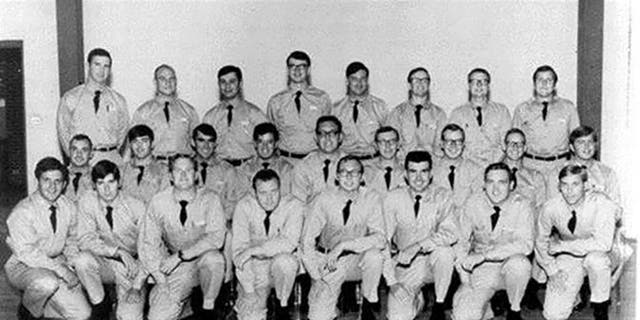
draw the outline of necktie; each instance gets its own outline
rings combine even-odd
[[[331,161],[330,159],[325,159],[324,161],[324,165],[322,170],[323,170],[324,179],[325,183],[327,182],[329,173],[329,165]]]
[[[165,102],[164,107],[163,109],[166,121],[168,123],[170,122],[169,105],[170,104],[167,100],[167,102]]]
[[[269,163],[267,162],[263,162],[262,165],[264,170],[267,170],[269,167]]]
[[[101,91],[97,90],[93,93],[95,94],[93,99],[94,109],[96,114],[98,113],[99,107]]]
[[[391,178],[392,168],[388,166],[388,167],[385,168],[386,173],[385,171],[384,177],[386,185],[387,190],[391,189],[390,188]]]
[[[263,222],[265,228],[265,232],[268,236],[269,233],[270,225],[270,215],[271,215],[273,211],[271,210],[265,210],[266,216]]]
[[[490,216],[491,220],[492,232],[495,228],[495,227],[497,224],[500,214],[501,208],[497,206],[494,206],[493,209],[494,209],[494,213]]]
[[[541,103],[543,104],[542,114],[542,117],[543,121],[546,121],[546,119],[548,111],[548,103],[549,102],[545,101]]]
[[[356,123],[358,118],[358,108],[359,100],[355,100],[353,106],[353,119],[354,123]]]
[[[450,165],[449,167],[450,169],[450,173],[449,171],[448,178],[449,184],[452,190],[454,189],[455,175],[455,167],[454,165]]]
[[[107,206],[106,209],[106,215],[105,217],[111,229],[113,229],[113,216],[112,218],[113,207],[109,206]]]
[[[575,230],[577,221],[576,212],[577,211],[573,210],[572,209],[571,214],[572,215],[568,222],[567,226],[570,232],[573,234]]]
[[[178,202],[179,203],[181,207],[180,214],[180,221],[183,227],[187,219],[187,212],[186,208],[188,204],[188,201],[182,200]]]
[[[517,186],[517,182],[516,173],[518,170],[518,168],[514,168],[516,167],[512,168],[512,174],[514,185],[514,190]]]
[[[416,127],[420,127],[421,109],[424,107],[421,105],[417,105],[416,108],[415,113],[416,123]]]
[[[416,195],[415,197],[414,208],[413,206],[414,210],[415,217],[417,217],[420,209],[420,201],[422,197],[421,195]]]
[[[231,125],[233,115],[232,114],[233,105],[229,105],[226,107],[228,111],[227,115],[227,119],[228,127],[232,126]]]
[[[206,182],[207,172],[208,163],[204,162],[201,163],[202,168],[200,173],[201,173],[202,182],[203,186]]]
[[[57,219],[56,214],[57,208],[54,206],[52,204],[49,208],[50,212],[51,212],[50,217],[49,217],[54,235],[57,229]]]
[[[74,187],[74,192],[77,193],[79,184],[79,181],[82,175],[82,173],[81,172],[77,172],[73,175],[75,175],[72,181],[73,189]]]
[[[482,126],[482,119],[483,121],[482,114],[482,108],[480,107],[476,107],[477,113],[476,119],[477,119],[478,126]]]
[[[350,215],[350,209],[352,202],[352,200],[348,199],[350,200],[347,200],[346,204],[342,211],[344,225],[346,225],[349,217]]]
[[[301,91],[297,91],[295,94],[294,101],[296,105],[296,107],[298,114],[300,114],[301,108],[301,104],[300,97],[302,94],[302,92]]]
[[[137,167],[139,170],[139,172],[137,176],[137,184],[139,185],[141,183],[144,173],[145,167],[143,166],[137,166]]]

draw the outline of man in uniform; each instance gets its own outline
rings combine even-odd
[[[329,94],[311,85],[311,61],[307,53],[300,51],[294,51],[287,57],[286,62],[288,73],[287,88],[274,95],[269,99],[267,107],[267,118],[275,124],[281,134],[282,140],[280,144],[281,150],[280,154],[294,161],[303,158],[315,148],[314,137],[314,131],[317,120],[321,116],[330,114],[332,106]]]
[[[332,112],[339,119],[343,125],[344,140],[341,148],[347,153],[357,156],[362,161],[374,159],[376,151],[374,141],[374,135],[377,129],[382,126],[388,112],[386,104],[383,100],[370,94],[368,81],[369,73],[369,69],[361,62],[351,62],[346,69],[346,78],[347,92],[346,97],[334,104]]]
[[[405,185],[405,177],[403,164],[398,157],[399,145],[399,133],[394,127],[384,126],[375,131],[375,144],[378,155],[375,159],[369,162],[365,167],[364,180],[368,188],[373,189],[384,195],[398,187]]]
[[[559,187],[561,195],[550,200],[542,208],[538,222],[536,245],[536,261],[546,272],[548,279],[543,313],[544,319],[568,319],[573,309],[575,299],[586,274],[589,279],[590,291],[595,320],[608,320],[608,307],[611,284],[611,261],[608,254],[612,247],[615,229],[615,219],[619,214],[620,208],[604,194],[594,190],[587,190],[588,175],[586,169],[578,165],[568,165],[559,172]],[[551,235],[554,228],[559,236]]]
[[[118,167],[112,162],[103,159],[93,167],[91,175],[96,191],[84,194],[78,204],[79,213],[78,232],[81,253],[73,262],[80,281],[86,290],[90,300],[95,305],[101,304],[105,296],[103,283],[115,283],[116,287],[117,301],[116,318],[122,320],[142,320],[146,293],[143,286],[148,275],[137,259],[138,254],[137,245],[139,229],[139,223],[146,209],[143,202],[132,197],[119,192],[120,174]]]
[[[463,284],[455,294],[452,318],[457,320],[474,319],[482,319],[489,301],[497,290],[506,289],[510,305],[506,320],[521,319],[520,306],[531,272],[531,264],[526,256],[533,251],[534,237],[534,222],[533,207],[528,199],[512,191],[514,187],[513,175],[505,163],[494,163],[487,167],[484,174],[484,191],[473,194],[465,204],[460,218],[461,238],[456,246],[457,256],[456,268]]]
[[[233,223],[233,238],[232,243],[234,263],[239,284],[239,295],[236,309],[240,320],[265,319],[267,315],[267,301],[271,288],[275,288],[278,301],[276,319],[288,319],[286,307],[299,267],[297,258],[294,253],[298,246],[302,229],[304,205],[297,199],[289,195],[282,196],[280,190],[280,178],[274,170],[266,169],[257,172],[252,181],[254,193],[246,196],[238,204],[235,211]]]
[[[191,153],[190,144],[190,135],[193,129],[199,122],[197,113],[192,106],[177,96],[177,77],[174,69],[170,65],[162,64],[155,69],[154,74],[154,81],[156,88],[156,92],[154,98],[142,104],[135,112],[132,120],[133,124],[144,124],[150,127],[155,134],[155,138],[153,148],[153,154],[156,159],[163,161],[167,163],[169,157],[177,153],[182,153],[187,154]]]
[[[37,318],[43,317],[85,320],[90,317],[91,308],[85,297],[76,275],[71,269],[72,261],[78,254],[77,239],[77,210],[75,204],[61,194],[68,181],[68,172],[66,167],[55,158],[47,157],[38,162],[35,169],[35,174],[38,184],[35,192],[17,204],[7,219],[8,235],[6,241],[12,253],[4,267],[8,282],[14,287],[22,291],[22,305],[20,306],[19,317],[31,315]]]
[[[439,144],[439,135],[446,122],[446,114],[441,108],[430,101],[430,76],[427,70],[422,67],[418,67],[411,70],[407,76],[407,80],[409,89],[408,94],[408,100],[395,107],[388,116],[387,120],[387,124],[400,130],[402,157],[410,151],[417,150],[425,150],[431,152],[439,152],[437,148]]]
[[[452,246],[457,240],[457,222],[451,209],[450,190],[439,187],[432,187],[430,183],[432,162],[430,154],[425,151],[413,151],[408,153],[405,159],[405,167],[408,186],[396,189],[385,197],[383,211],[386,221],[387,239],[393,247],[394,257],[386,260],[385,267],[385,277],[391,289],[388,302],[388,319],[395,320],[403,319],[408,320],[414,319],[423,306],[421,288],[425,283],[434,282],[436,299],[430,319],[445,319],[444,302],[452,278],[455,258]]]
[[[81,134],[77,134],[71,139],[69,148],[70,154],[69,160],[70,160],[68,169],[70,182],[65,189],[64,195],[71,200],[76,203],[84,193],[93,189],[93,185],[91,181],[91,167],[90,163],[93,153],[92,151],[93,147],[91,140],[87,135]]]
[[[362,319],[372,319],[374,309],[379,306],[377,290],[383,266],[383,255],[382,251],[385,247],[385,226],[382,213],[381,197],[376,191],[361,187],[363,167],[360,161],[352,156],[345,156],[339,160],[337,168],[337,178],[338,188],[325,190],[315,199],[305,220],[302,236],[302,260],[306,269],[312,280],[312,285],[309,294],[309,308],[308,319],[313,320],[327,320],[336,318],[336,304],[343,282],[362,279],[362,290],[363,302]]]
[[[220,102],[208,111],[203,118],[203,123],[208,123],[215,129],[218,134],[218,155],[236,167],[237,167],[254,155],[252,135],[255,126],[266,121],[266,116],[262,110],[252,103],[245,100],[242,87],[243,83],[243,76],[240,68],[232,65],[228,65],[221,68],[218,72],[218,81]]]
[[[148,319],[177,319],[193,288],[199,284],[203,293],[202,309],[209,315],[213,309],[225,274],[225,260],[221,252],[225,236],[225,218],[219,197],[208,188],[197,188],[195,164],[193,158],[179,154],[169,162],[173,186],[164,190],[153,197],[144,216],[138,246],[141,261],[156,283],[149,293],[149,310]]]
[[[491,163],[497,162],[501,160],[503,153],[503,148],[502,144],[504,136],[507,131],[511,126],[511,117],[508,110],[503,104],[492,101],[490,94],[490,84],[491,78],[489,72],[482,68],[475,68],[469,72],[467,77],[468,85],[468,102],[454,109],[451,113],[448,122],[456,124],[463,128],[467,136],[465,152],[464,156],[478,163],[483,167]]]
[[[90,137],[93,144],[94,155],[92,159],[92,164],[104,159],[108,159],[119,165],[123,162],[118,151],[124,141],[129,124],[129,111],[123,96],[107,85],[111,72],[112,60],[109,52],[99,47],[90,51],[87,58],[88,70],[86,83],[78,86],[65,93],[61,99],[57,113],[57,129],[59,142],[65,154],[70,157],[69,143],[72,137],[77,134],[84,134]]]

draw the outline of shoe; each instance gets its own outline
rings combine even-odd
[[[607,320],[609,319],[608,314],[609,301],[604,301],[606,302],[598,303],[592,303],[594,319],[597,320]]]
[[[530,280],[525,291],[524,297],[523,297],[521,305],[529,310],[542,310],[543,306],[539,299],[537,293],[539,289],[540,285],[534,280]]]
[[[499,316],[505,313],[505,311],[509,310],[510,309],[509,304],[508,297],[505,290],[500,290],[495,293],[495,294],[490,301],[491,307],[495,317]]]
[[[361,320],[375,320],[376,318],[375,313],[379,313],[380,309],[380,302],[374,303],[369,302],[366,298],[362,298],[362,303]]]
[[[520,311],[514,311],[510,309],[509,309],[507,313],[507,315],[506,320],[523,320],[523,318],[521,316],[521,315]]]
[[[441,303],[435,302],[432,308],[431,314],[429,319],[432,320],[445,320],[445,307],[444,303]]]

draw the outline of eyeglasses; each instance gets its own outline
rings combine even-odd
[[[339,133],[338,131],[332,130],[333,131],[320,132],[316,132],[316,135],[320,138],[332,138],[336,137]]]
[[[526,145],[525,144],[524,142],[508,142],[506,143],[507,147],[518,148],[522,148]]]
[[[411,78],[410,79],[411,83],[417,83],[419,82],[426,83],[430,81],[430,78],[426,77],[423,78],[413,77]]]
[[[464,143],[464,139],[445,139],[444,142],[445,145],[452,146],[459,146],[463,144]]]
[[[295,70],[300,70],[308,68],[308,64],[304,63],[302,64],[290,64],[289,63],[288,68]]]
[[[377,144],[378,143],[382,145],[394,145],[398,143],[398,139],[393,139],[389,140],[377,140]]]
[[[344,177],[347,178],[353,178],[358,177],[363,173],[359,170],[341,170],[339,171],[338,172],[338,176]]]

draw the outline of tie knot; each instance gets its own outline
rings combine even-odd
[[[388,173],[392,172],[393,168],[392,170],[392,167],[388,166],[386,168],[385,166],[385,171]]]
[[[144,171],[145,167],[143,166],[137,166],[137,167],[141,172]]]
[[[422,196],[420,195],[416,195],[415,197],[415,201],[418,202],[422,199]]]
[[[166,101],[164,104],[164,107],[167,108],[169,107],[170,102]]]
[[[270,216],[273,212],[273,210],[265,210],[265,212],[268,218],[269,216],[270,218]]]
[[[515,174],[518,170],[519,169],[515,167],[513,168],[512,168],[511,172],[512,170],[512,174]]]
[[[233,109],[233,105],[229,104],[229,106],[228,104],[226,108],[230,111]]]
[[[476,109],[478,113],[480,113],[482,109],[482,107],[478,106],[477,105]]]
[[[353,104],[354,107],[357,107],[359,105],[360,101],[359,100],[355,100]]]
[[[267,162],[263,162],[262,165],[264,170],[267,170],[269,167],[269,163]]]
[[[57,207],[53,205],[52,204],[49,208],[50,212],[55,214],[57,210]]]
[[[416,105],[416,110],[419,111],[425,107],[422,105]]]
[[[208,167],[208,163],[206,162],[201,162],[201,166],[204,168],[207,168]]]
[[[111,206],[106,206],[106,210],[108,214],[111,214],[113,210],[113,207]]]
[[[348,207],[352,204],[353,200],[349,199],[346,201],[346,207]]]
[[[180,200],[182,201],[179,201],[179,203],[182,209],[185,209],[188,204],[188,201],[184,200]]]
[[[100,90],[96,90],[94,93],[96,97],[100,97],[101,93],[101,91]]]
[[[572,216],[575,216],[576,215],[576,211],[574,210],[571,211]]]
[[[330,164],[331,160],[329,159],[325,159],[324,161],[324,165],[327,166]]]
[[[302,92],[300,91],[296,91],[295,96],[296,99],[299,99],[302,94]]]
[[[450,165],[449,168],[452,173],[454,171],[456,167],[454,165]]]
[[[543,107],[547,107],[549,103],[548,101],[543,101],[542,103]]]
[[[76,172],[75,175],[76,178],[80,178],[82,176],[82,172]]]
[[[493,207],[495,213],[498,214],[500,213],[501,209],[500,207],[496,206]]]

